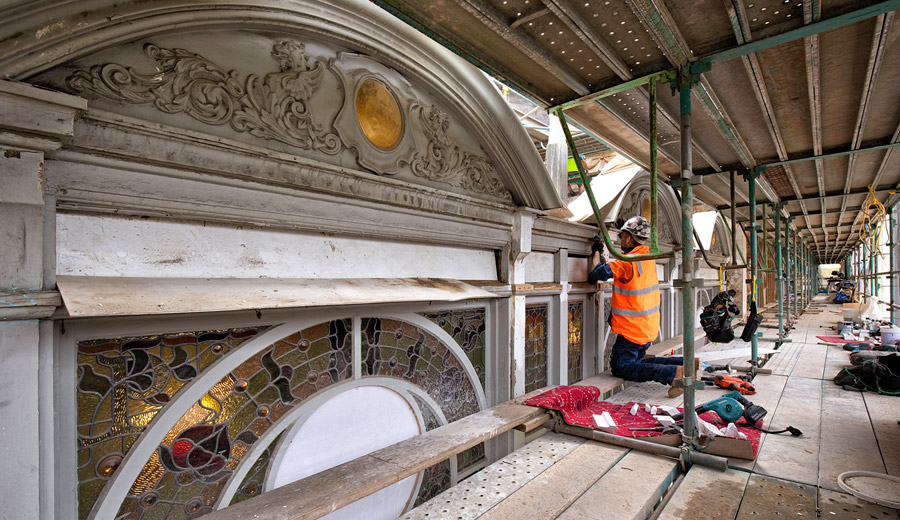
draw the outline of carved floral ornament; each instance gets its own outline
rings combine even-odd
[[[512,199],[490,163],[484,158],[469,154],[446,135],[450,125],[449,116],[436,107],[417,101],[406,84],[407,96],[398,96],[387,76],[391,71],[367,57],[346,53],[340,53],[341,60],[330,60],[328,68],[319,59],[309,56],[301,42],[285,40],[273,43],[272,54],[280,69],[261,77],[255,74],[243,75],[235,70],[227,70],[200,55],[179,48],[169,49],[148,43],[143,50],[155,63],[156,72],[144,73],[116,63],[99,64],[73,73],[65,80],[68,89],[80,94],[87,93],[121,103],[148,104],[167,114],[183,113],[207,125],[227,125],[235,131],[334,157],[346,147],[354,151],[360,164],[380,175],[397,174],[405,164],[419,177],[507,200]],[[323,124],[322,108],[317,106],[315,115],[311,110],[311,99],[322,85],[327,70],[342,82],[345,93],[341,108],[330,126]],[[374,67],[385,70],[382,74],[360,74],[360,70],[370,70]]]

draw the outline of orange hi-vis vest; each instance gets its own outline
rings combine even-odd
[[[636,344],[643,344],[653,341],[659,336],[660,314],[660,297],[655,262],[651,260],[632,262],[614,260],[608,263],[614,277],[614,284],[611,302],[611,330]],[[639,245],[629,252],[629,255],[645,254],[649,253],[649,246]]]

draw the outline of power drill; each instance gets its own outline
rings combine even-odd
[[[762,407],[754,404],[742,396],[739,392],[733,391],[711,401],[698,405],[695,409],[696,414],[701,414],[710,411],[715,411],[724,422],[734,422],[743,416],[749,425],[756,425],[768,412]],[[682,420],[684,415],[682,412],[671,417],[677,421]]]

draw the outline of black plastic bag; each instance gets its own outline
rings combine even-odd
[[[732,320],[739,310],[733,298],[735,294],[734,290],[720,292],[712,299],[711,303],[704,308],[700,316],[700,323],[706,333],[708,340],[719,343],[728,343],[734,340],[735,336],[731,323]]]
[[[836,384],[847,389],[868,390],[887,395],[900,395],[900,356],[894,353],[863,363],[857,366],[844,367],[833,379]]]
[[[763,320],[763,316],[757,312],[757,306],[755,300],[750,302],[750,313],[741,335],[742,341],[750,342],[752,338],[756,333],[759,326]]]

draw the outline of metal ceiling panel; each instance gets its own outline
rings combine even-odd
[[[881,71],[874,85],[874,91],[878,94],[871,100],[871,109],[863,135],[863,141],[886,141],[896,130],[900,121],[900,105],[896,96],[886,95],[888,93],[900,93],[900,67],[900,21],[895,17],[890,32],[885,37],[885,48]]]
[[[849,149],[852,142],[863,92],[864,83],[875,20],[871,19],[821,34],[819,38],[821,73],[822,119],[822,143],[824,149]]]
[[[778,158],[773,139],[768,129],[764,114],[757,99],[754,87],[751,83],[743,60],[730,60],[717,65],[705,75],[714,87],[719,97],[728,109],[729,113],[738,131],[743,138],[750,152],[758,161],[763,162],[767,159],[771,161]]]
[[[725,48],[735,47],[737,43],[731,27],[728,13],[723,5],[723,0],[699,0],[688,2],[670,0],[664,3],[693,53],[697,57]]]
[[[848,156],[840,156],[822,160],[826,173],[824,180],[825,192],[831,192],[843,190],[845,185],[848,160]],[[838,174],[838,172],[843,172],[843,174]]]
[[[789,155],[808,155],[812,148],[811,125],[806,78],[804,74],[805,58],[802,41],[795,41],[757,54],[769,90],[769,94],[784,140],[786,150]]]

